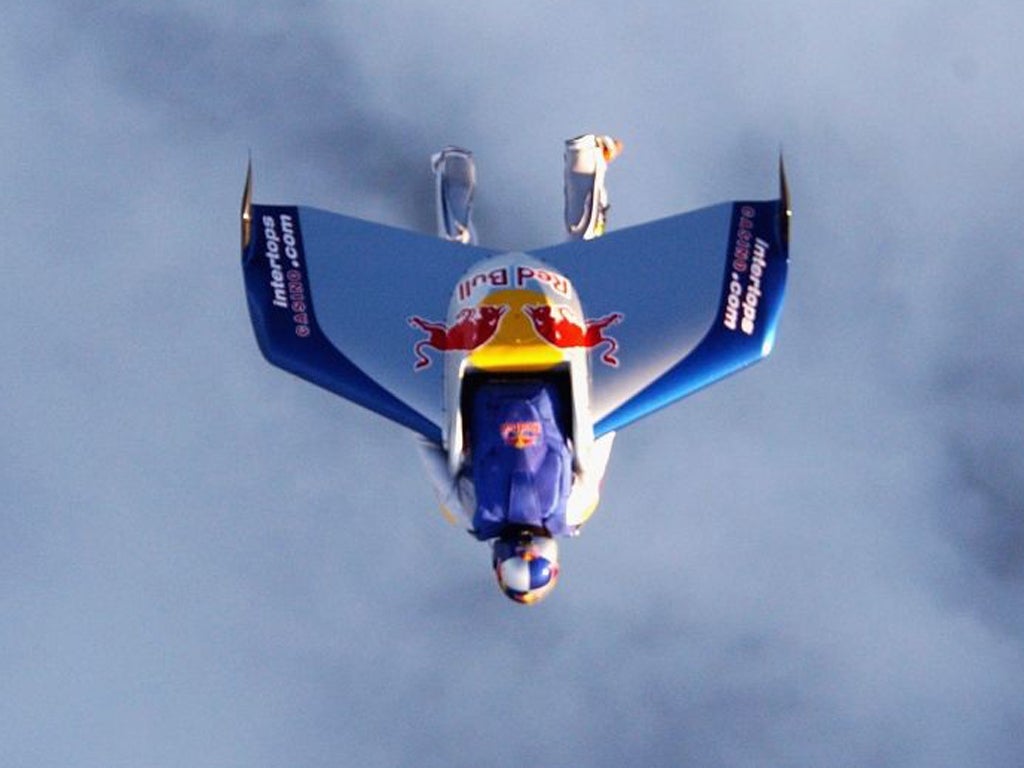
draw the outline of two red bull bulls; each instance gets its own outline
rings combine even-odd
[[[621,321],[624,315],[614,312],[595,319],[587,319],[581,322],[571,307],[566,305],[524,304],[520,309],[529,319],[537,336],[551,346],[563,349],[575,347],[593,349],[603,345],[607,347],[601,354],[601,361],[612,367],[619,366],[615,353],[619,345],[614,337],[606,333],[605,329]],[[473,351],[488,343],[497,335],[500,323],[510,308],[507,304],[463,308],[458,311],[454,322],[451,326],[417,316],[409,317],[409,324],[424,331],[428,336],[415,343],[414,352],[416,356],[415,369],[420,370],[429,366],[431,361],[424,351],[429,348],[439,352],[454,351]]]

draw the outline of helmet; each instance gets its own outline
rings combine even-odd
[[[500,588],[511,599],[524,604],[530,604],[541,600],[555,587],[559,573],[557,542],[547,534],[520,527],[507,532],[494,542],[492,562]]]

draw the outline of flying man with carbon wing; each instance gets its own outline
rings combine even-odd
[[[477,173],[472,152],[450,145],[431,158],[437,184],[438,239],[313,208],[253,204],[249,174],[242,206],[242,256],[251,317],[260,347],[270,362],[401,424],[419,435],[424,462],[445,514],[491,545],[493,567],[502,591],[517,602],[534,603],[553,589],[559,574],[557,538],[577,535],[596,507],[616,430],[765,357],[772,348],[783,299],[788,259],[789,202],[781,161],[778,199],[725,203],[606,234],[609,204],[604,175],[623,145],[611,137],[587,134],[565,142],[565,224],[569,242],[526,252],[503,252],[478,246],[471,217]]]

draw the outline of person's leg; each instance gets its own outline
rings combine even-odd
[[[437,205],[438,233],[441,238],[465,244],[476,244],[476,235],[471,220],[473,198],[476,180],[475,165],[470,151],[449,145],[432,157],[432,165],[437,181]]]
[[[603,234],[609,207],[605,179],[608,164],[622,152],[622,143],[609,136],[598,136],[594,134],[586,134],[565,141],[564,193],[565,197],[565,225],[570,239],[592,239]]]

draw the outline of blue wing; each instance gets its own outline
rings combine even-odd
[[[441,443],[442,365],[414,371],[413,344],[422,334],[409,327],[408,318],[417,314],[444,320],[453,286],[470,264],[493,254],[492,250],[458,244],[307,207],[252,205],[248,182],[243,207],[242,261],[251,318],[260,349],[271,363],[416,431],[432,441]]]
[[[620,428],[765,357],[772,348],[783,301],[788,261],[788,191],[780,162],[780,195],[778,200],[727,203],[607,234],[596,240],[572,242],[532,252],[570,277],[588,311],[597,314],[620,313],[623,319],[608,331],[615,337],[617,364],[614,368],[593,360],[591,403],[597,436]]]

